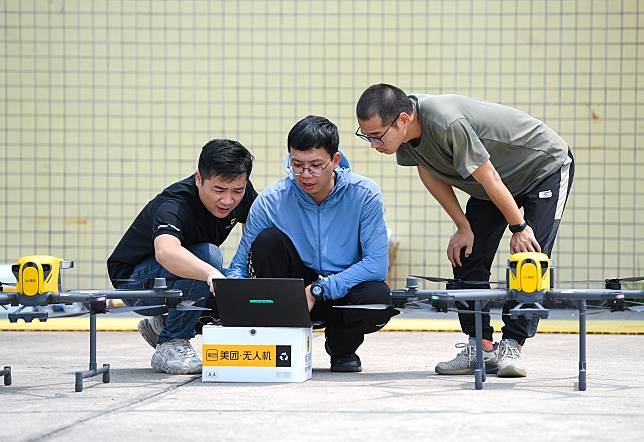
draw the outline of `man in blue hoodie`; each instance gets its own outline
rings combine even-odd
[[[385,281],[388,263],[388,245],[382,197],[379,187],[371,180],[353,173],[348,169],[338,167],[342,155],[338,151],[339,138],[336,126],[324,117],[308,116],[297,123],[288,134],[289,176],[270,186],[261,193],[252,205],[239,247],[226,276],[236,278],[254,276],[259,278],[280,277],[303,278],[306,286],[305,291],[312,320],[325,322],[326,350],[331,358],[331,371],[344,372],[361,372],[361,361],[355,352],[364,340],[364,335],[381,329],[397,311],[391,307],[384,310],[336,309],[333,305],[364,304],[391,304],[390,290]]]

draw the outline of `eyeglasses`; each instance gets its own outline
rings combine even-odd
[[[384,145],[383,137],[385,136],[388,131],[394,124],[398,118],[397,116],[388,127],[383,134],[378,137],[374,136],[366,135],[359,132],[360,128],[356,129],[355,135],[360,138],[371,144],[374,144],[379,146]]]
[[[322,173],[328,166],[333,160],[329,160],[325,165],[321,166],[313,166],[307,167],[297,166],[290,163],[289,168],[294,175],[299,176],[303,175],[308,169],[309,174],[315,177],[322,175]]]

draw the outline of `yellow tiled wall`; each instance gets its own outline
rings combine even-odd
[[[407,273],[451,275],[444,250],[454,227],[422,187],[414,170],[395,166],[394,159],[374,152],[352,135],[356,127],[354,104],[363,89],[375,82],[393,82],[409,92],[465,94],[512,105],[543,119],[570,142],[577,160],[576,179],[554,254],[561,279],[598,278],[644,272],[644,160],[638,136],[644,129],[644,1],[457,0],[437,1],[165,1],[5,0],[0,2],[2,31],[0,35],[0,261],[11,262],[25,254],[48,253],[76,261],[76,269],[67,271],[65,283],[68,288],[97,288],[107,285],[104,261],[140,208],[166,185],[193,172],[200,147],[214,137],[234,137],[250,148],[257,158],[253,180],[259,190],[281,177],[286,134],[295,121],[308,114],[322,114],[339,125],[342,146],[356,172],[373,177],[384,190],[388,222],[400,246],[395,267],[395,285],[401,286]],[[505,237],[492,277],[498,277],[509,247]],[[236,248],[237,231],[223,247],[228,260]]]

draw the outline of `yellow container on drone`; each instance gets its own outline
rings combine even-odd
[[[44,255],[33,255],[21,257],[16,264],[12,266],[12,271],[17,280],[16,289],[17,292],[26,296],[34,296],[41,294],[60,291],[60,270],[66,268],[71,268],[73,263],[57,257]]]
[[[511,255],[508,261],[506,273],[507,277],[508,289],[515,290],[525,293],[531,293],[540,292],[551,288],[551,265],[549,257],[545,254],[536,252],[522,252]]]

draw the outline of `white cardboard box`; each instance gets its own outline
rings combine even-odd
[[[238,327],[204,326],[202,344],[202,382],[304,382],[312,377],[312,332],[310,328],[260,327]]]

